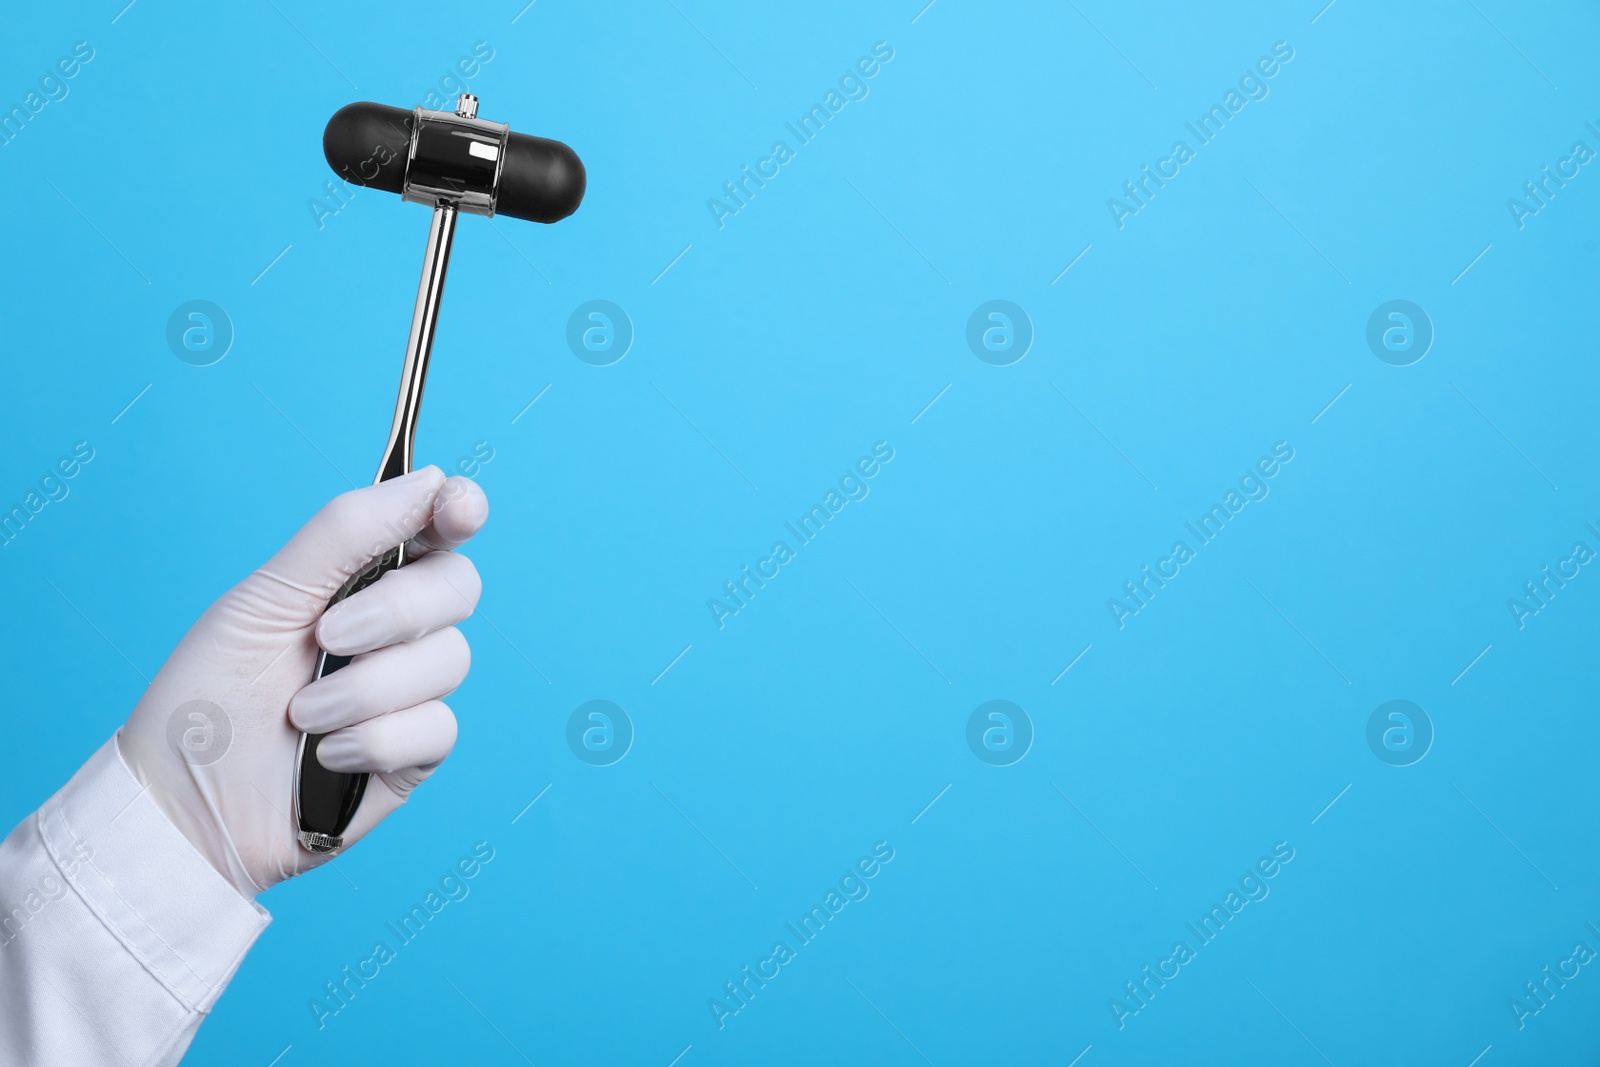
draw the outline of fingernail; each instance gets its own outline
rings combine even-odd
[[[358,755],[358,749],[353,738],[345,731],[326,736],[319,742],[316,753],[318,761],[327,770],[339,772],[347,772],[352,769],[351,765]]]
[[[377,645],[384,636],[385,616],[379,604],[371,598],[358,595],[331,607],[318,625],[321,647],[336,654],[351,654]]]

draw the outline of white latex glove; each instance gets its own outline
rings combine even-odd
[[[301,732],[327,733],[318,755],[329,770],[375,773],[344,839],[348,848],[396,809],[451,751],[458,731],[452,711],[440,701],[464,680],[471,660],[466,640],[453,625],[472,614],[482,587],[471,561],[451,550],[473,536],[487,518],[487,500],[474,482],[429,467],[401,478],[341,495],[326,505],[272,559],[212,605],[182,639],[117,735],[122,756],[160,808],[206,859],[247,897],[328,860],[302,849],[293,816],[295,759]],[[334,592],[384,551],[409,540],[414,561],[326,611]],[[319,647],[356,658],[343,669],[311,683]]]

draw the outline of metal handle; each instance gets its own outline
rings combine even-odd
[[[434,208],[391,432],[374,484],[411,472],[415,432],[458,213],[455,204],[442,203]],[[343,835],[357,811],[371,776],[329,771],[315,757],[323,735],[302,735],[296,761],[295,812],[300,843],[312,853],[332,853],[343,846]],[[329,606],[361,591],[406,562],[405,544],[389,550],[337,592]],[[314,678],[320,679],[348,665],[350,657],[320,653]]]

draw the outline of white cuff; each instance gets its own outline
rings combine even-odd
[[[206,861],[162,813],[125,764],[113,736],[38,813],[39,835],[61,875],[111,935],[189,1012],[207,1013],[258,936],[272,920],[264,908],[245,898]]]

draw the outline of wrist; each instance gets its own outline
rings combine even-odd
[[[159,745],[151,746],[147,739],[125,727],[114,737],[114,745],[124,764],[170,826],[178,832],[207,864],[245,899],[251,902],[262,890],[248,875],[229,837],[187,764]]]

